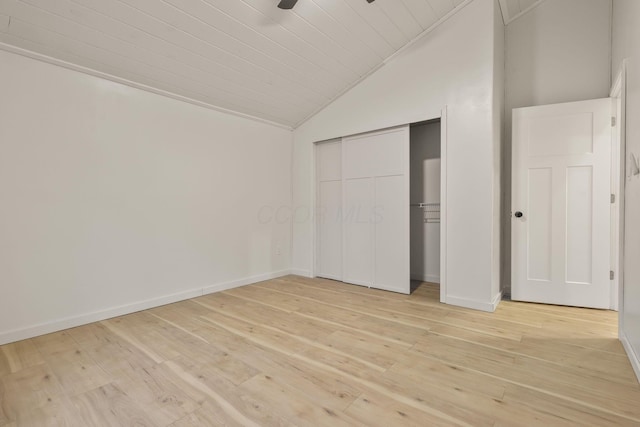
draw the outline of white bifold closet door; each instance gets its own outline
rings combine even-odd
[[[410,264],[409,241],[410,226],[409,173],[409,125],[343,138],[342,143],[343,231],[343,281],[355,284],[410,294]]]

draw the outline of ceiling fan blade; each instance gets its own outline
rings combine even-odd
[[[279,8],[284,9],[291,9],[294,7],[298,0],[281,0],[279,4],[278,5]]]

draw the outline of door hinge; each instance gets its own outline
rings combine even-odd
[[[611,204],[614,204],[616,201],[616,196],[615,194],[611,194],[610,200]]]
[[[616,126],[617,122],[617,121],[616,117],[611,117],[611,126],[614,127]]]
[[[614,280],[615,275],[613,270],[611,270],[610,273],[610,280]]]

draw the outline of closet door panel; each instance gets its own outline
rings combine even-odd
[[[389,177],[379,177],[375,179],[375,196],[376,200],[374,221],[375,237],[375,262],[374,287],[399,292],[404,292],[407,284],[410,280],[409,269],[408,243],[406,239],[409,228],[407,210],[407,205],[405,201],[405,176],[391,176]]]
[[[373,256],[374,252],[373,225],[372,218],[374,211],[374,178],[361,178],[344,180],[344,203],[343,218],[344,240],[344,260],[343,269],[345,282],[366,286],[371,286],[373,282],[374,264]]]
[[[374,175],[380,177],[380,176],[403,175],[408,172],[408,151],[409,133],[408,129],[400,128],[386,131],[372,137],[371,142],[371,148],[373,152],[375,169],[374,170]]]
[[[370,138],[365,135],[360,135],[343,139],[344,179],[352,179],[357,178],[370,177],[375,175],[375,166],[376,156],[371,144]]]
[[[323,143],[318,145],[317,160],[318,178],[319,182],[342,180],[342,145],[340,141],[336,142]]]
[[[318,249],[317,276],[337,280],[342,280],[342,224],[341,220],[342,194],[342,181],[328,181],[319,183],[319,202],[318,215],[317,219],[319,224],[318,243]]]
[[[317,174],[316,201],[317,225],[315,274],[320,277],[338,280],[342,280],[342,248],[343,244],[341,215],[342,209],[342,145],[341,140],[319,143],[316,148],[316,166]]]
[[[345,139],[344,152],[344,175],[346,179],[377,176],[400,175],[405,174],[405,163],[406,149],[400,141],[404,137],[408,138],[408,130],[396,128],[373,134],[364,134]]]
[[[345,216],[344,227],[344,255],[343,259],[344,281],[404,293],[410,293],[409,226],[409,126],[405,126],[349,137],[343,139],[343,175]]]

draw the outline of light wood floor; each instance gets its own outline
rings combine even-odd
[[[363,425],[368,426],[429,426],[448,425],[489,426],[640,425],[640,388],[616,335],[616,313],[610,312],[519,303],[504,301],[494,315],[438,304],[438,287],[423,283],[410,297],[322,280],[291,276],[105,321],[0,347],[0,425],[145,426],[271,425],[321,426]]]

